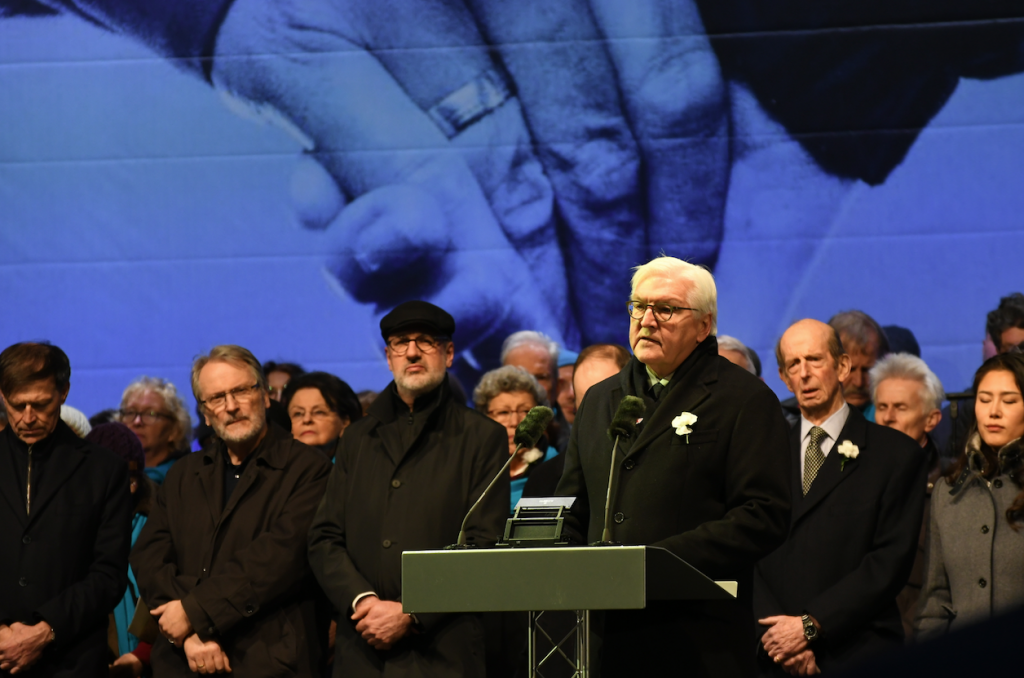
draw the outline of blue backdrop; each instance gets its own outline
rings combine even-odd
[[[950,391],[966,387],[980,360],[985,315],[1005,293],[1023,288],[1024,218],[1024,26],[1013,3],[917,2],[847,3],[662,0],[384,1],[374,4],[323,0],[150,3],[108,0],[42,3],[0,0],[0,345],[45,338],[65,348],[73,363],[71,403],[89,414],[118,404],[123,386],[141,374],[168,377],[186,391],[192,356],[220,342],[247,345],[261,360],[284,359],[336,373],[357,389],[382,387],[389,379],[376,322],[398,300],[427,297],[452,311],[459,323],[460,375],[494,366],[499,340],[517,329],[541,329],[574,349],[594,341],[625,341],[629,268],[662,251],[712,266],[719,287],[720,333],[736,336],[760,352],[769,384],[782,393],[771,358],[774,342],[791,320],[855,308],[914,331],[930,364]]]

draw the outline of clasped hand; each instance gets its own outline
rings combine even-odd
[[[231,673],[232,671],[228,657],[219,644],[213,640],[204,642],[195,634],[191,634],[184,641],[183,648],[191,671],[202,674]]]
[[[367,596],[360,600],[351,618],[356,623],[356,631],[360,633],[370,646],[378,650],[387,650],[412,630],[412,618],[407,614],[403,613],[401,603],[393,601],[384,601],[374,596]]]
[[[799,617],[791,616],[773,616],[758,620],[759,624],[769,627],[762,637],[762,643],[769,657],[791,675],[806,676],[820,673],[813,653],[804,634],[803,620]]]
[[[0,670],[16,675],[29,669],[40,659],[43,650],[50,641],[51,627],[47,622],[43,621],[33,625],[27,625],[16,622],[10,625],[0,625]]]
[[[150,614],[158,619],[160,631],[171,643],[181,647],[185,640],[194,630],[180,600],[174,600],[150,610]]]

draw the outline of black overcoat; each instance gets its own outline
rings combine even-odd
[[[646,395],[646,368],[634,357],[621,372],[589,389],[577,413],[558,494],[578,497],[572,514],[591,542],[601,539],[612,442],[605,433],[624,395],[637,395],[649,404],[635,438],[621,441],[616,460],[619,474],[612,500],[612,538],[616,542],[664,547],[712,578],[740,582],[737,602],[654,605],[639,613],[608,613],[602,662],[620,675],[650,671],[677,671],[685,665],[692,675],[747,675],[753,671],[755,647],[750,608],[752,571],[755,563],[784,540],[790,508],[788,429],[775,394],[756,377],[717,355],[717,339],[709,337],[682,363],[657,403]],[[671,422],[685,411],[697,416],[689,434],[679,435]]]
[[[435,392],[416,401],[416,410],[436,396],[427,417],[410,419],[408,407],[399,399],[393,382],[370,407],[367,415],[347,428],[336,458],[336,464],[309,535],[309,556],[313,571],[339,614],[334,676],[341,678],[387,677],[482,677],[484,672],[483,628],[477,615],[418,615],[418,633],[403,638],[391,651],[377,652],[355,630],[350,604],[358,594],[373,591],[383,600],[402,600],[401,556],[404,551],[438,549],[456,542],[464,516],[508,458],[507,434],[503,426],[453,400],[445,381]],[[492,545],[504,528],[509,506],[509,480],[506,473],[476,510],[467,525],[468,543],[484,546]]]
[[[919,445],[904,433],[868,422],[858,410],[851,408],[846,424],[805,497],[802,493],[799,425],[790,434],[793,505],[789,537],[779,549],[759,563],[755,575],[755,611],[758,617],[811,614],[821,624],[823,636],[812,645],[821,671],[840,669],[881,650],[901,646],[904,634],[896,597],[906,583],[916,550],[926,490],[927,458]],[[847,439],[859,448],[857,458],[844,462],[837,449]],[[762,669],[783,675],[761,651]]]
[[[25,479],[18,481],[12,457],[15,448],[25,451],[28,447],[8,428],[0,433],[0,557],[0,622],[33,624],[44,619],[54,628],[56,642],[45,649],[41,659],[25,676],[76,678],[107,675],[107,616],[125,594],[133,512],[126,463],[111,452],[80,439],[65,423],[59,421],[53,434],[32,446],[49,450],[45,470],[32,492],[31,513],[26,516]]]
[[[318,591],[306,561],[305,538],[314,513],[324,491],[331,465],[321,452],[296,441],[282,429],[270,423],[267,434],[253,452],[229,501],[224,505],[225,444],[216,438],[204,451],[187,455],[172,467],[157,494],[147,522],[132,552],[131,561],[143,599],[151,608],[179,598],[199,638],[217,640],[228,657],[235,676],[310,676],[316,671],[326,630],[318,627],[314,608]],[[160,636],[153,646],[151,661],[156,676],[190,676],[184,652]]]

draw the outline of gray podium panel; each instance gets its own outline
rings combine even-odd
[[[582,547],[503,549],[472,549],[453,551],[424,551],[403,553],[402,603],[405,613],[614,609],[639,609],[645,607],[645,547]]]

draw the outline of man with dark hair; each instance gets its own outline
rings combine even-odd
[[[484,674],[484,647],[480,617],[468,614],[422,614],[414,618],[402,612],[401,554],[405,551],[440,548],[456,542],[464,516],[509,457],[506,429],[453,397],[446,373],[453,361],[455,321],[445,310],[424,301],[403,302],[380,321],[388,365],[395,379],[370,406],[366,416],[352,424],[342,437],[329,483],[309,535],[309,562],[338,613],[334,677],[377,678],[382,675],[482,678]],[[469,519],[466,529],[468,543],[490,545],[502,529],[509,507],[509,478],[506,472]]]
[[[40,343],[18,343],[0,352],[0,389],[10,424],[0,435],[0,517],[0,672],[72,678],[107,674],[107,616],[125,593],[132,516],[127,465],[111,452],[82,440],[60,419],[60,408],[69,393],[71,368],[66,354],[58,347]]]
[[[1024,294],[1016,292],[1000,299],[999,306],[987,314],[986,333],[991,339],[998,353],[1004,353],[1009,351],[1014,347],[1024,342]]]
[[[837,332],[842,345],[850,360],[850,374],[843,382],[843,395],[847,404],[860,410],[869,421],[874,421],[874,408],[871,402],[868,376],[868,372],[880,358],[889,353],[888,339],[879,324],[867,314],[858,310],[850,310],[835,314],[828,322]]]
[[[807,318],[794,324],[783,334],[776,349],[780,377],[797,398],[801,419],[790,436],[792,510],[787,541],[757,564],[754,582],[754,610],[763,629],[761,667],[765,673],[804,675],[841,669],[877,652],[901,645],[904,631],[896,599],[910,572],[923,510],[926,471],[925,458],[918,444],[904,433],[871,423],[844,401],[843,386],[851,368],[849,355],[834,352],[842,347],[836,328]]]
[[[325,487],[331,464],[320,452],[294,440],[288,432],[268,423],[266,412],[271,404],[261,366],[250,351],[238,346],[222,345],[194,361],[191,386],[204,418],[217,435],[201,452],[185,456],[168,473],[132,553],[131,562],[144,600],[158,619],[161,635],[152,647],[151,662],[156,676],[174,676],[231,671],[240,676],[274,675],[309,676],[317,673],[328,623],[317,616],[318,591],[305,558],[305,536]]]

